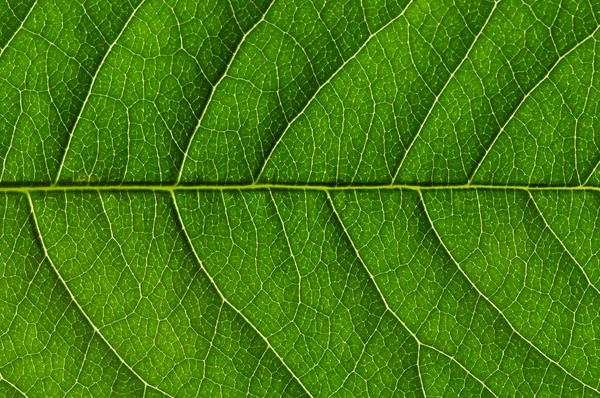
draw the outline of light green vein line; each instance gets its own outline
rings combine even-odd
[[[19,26],[13,33],[9,40],[6,43],[4,47],[0,49],[0,57],[2,56],[4,52],[10,45],[13,40],[22,29],[34,9],[38,3],[38,1],[35,1],[21,22]]]
[[[416,364],[418,371],[419,380],[423,393],[424,397],[427,398],[427,394],[426,393],[422,376],[421,367],[421,344],[418,344],[417,351],[417,355]]]
[[[19,388],[14,384],[5,378],[4,377],[1,373],[0,376],[0,381],[4,381],[5,382],[21,394],[26,398],[27,398],[27,395]]]
[[[509,321],[501,310],[486,296],[482,293],[476,285],[463,270],[459,262],[454,257],[449,249],[445,244],[440,235],[437,231],[431,218],[425,201],[421,191],[419,191],[421,202],[427,218],[430,224],[432,232],[433,232],[444,250],[457,267],[459,271],[466,279],[479,295],[495,309],[504,320],[513,332],[526,342],[536,351],[549,361],[560,369],[568,376],[580,383],[584,387],[586,387],[600,394],[600,390],[586,383],[570,373],[558,362],[554,360],[547,355],[532,342],[526,339]]]
[[[269,190],[269,196],[274,206],[284,234],[287,244],[289,250],[296,268],[298,277],[298,305],[292,319],[295,319],[302,301],[301,290],[301,286],[302,284],[300,270],[291,244],[289,239],[289,235],[286,229],[284,221],[279,210],[279,208],[271,190]],[[338,388],[329,395],[333,396],[339,394],[339,392],[346,384],[351,375],[355,374],[359,364],[366,352],[369,344],[371,341],[384,318],[385,311],[381,316],[372,334],[371,334],[363,345],[361,352],[358,358],[357,358],[351,371],[346,374],[346,376]],[[346,281],[346,287],[347,285],[347,279]]]
[[[555,62],[550,67],[546,73],[523,97],[501,127],[496,135],[477,164],[468,181],[470,182],[474,180],[485,160],[500,137],[512,120],[517,114],[522,105],[530,98],[542,83],[549,79],[552,73],[558,66],[565,59],[577,49],[589,40],[593,38],[596,33],[600,28],[599,24],[590,34],[563,54],[559,56]]]
[[[72,140],[74,134],[81,119],[90,97],[93,91],[94,85],[105,62],[114,47],[120,39],[122,35],[139,10],[145,2],[145,0],[141,0],[137,7],[136,6],[115,39],[110,45],[101,60],[93,76],[85,98],[80,108],[71,131],[69,131],[69,137],[64,151],[59,166],[53,185],[56,185],[60,179]]]
[[[257,335],[261,337],[268,347],[280,361],[290,374],[298,383],[308,395],[312,398],[313,396],[302,382],[288,366],[287,364],[280,355],[274,348],[269,341],[253,324],[243,313],[230,303],[222,293],[218,286],[212,277],[207,271],[196,250],[184,224],[175,194],[171,189],[171,194],[175,211],[185,237],[199,266],[205,274],[223,302],[225,303],[241,317],[254,331]]]
[[[235,60],[243,44],[245,44],[248,37],[253,31],[265,21],[266,17],[276,0],[271,0],[271,1],[259,20],[247,31],[244,34],[237,45],[230,58],[225,70],[216,82],[212,85],[210,94],[205,103],[201,114],[199,117],[195,127],[187,144],[183,157],[180,169],[179,168],[176,184],[179,184],[182,178],[184,171],[186,162],[189,157],[189,153],[196,135],[199,129],[215,94],[222,81],[228,76],[229,71]]]
[[[303,115],[310,105],[317,97],[323,88],[329,85],[333,80],[350,62],[358,57],[358,56],[374,37],[387,28],[392,25],[398,20],[403,17],[406,11],[412,4],[414,0],[410,0],[398,15],[392,18],[376,31],[372,33],[356,51],[356,52],[342,63],[331,75],[324,83],[320,85],[303,107],[286,125],[286,126],[275,142],[266,154],[257,174],[252,180],[256,183],[260,180],[273,154],[283,139],[287,132],[295,122],[298,119]]]
[[[446,90],[451,81],[453,81],[456,74],[461,68],[464,63],[469,57],[472,51],[479,39],[483,34],[483,32],[491,19],[498,6],[499,1],[494,2],[493,7],[480,30],[474,38],[466,53],[460,62],[452,72],[441,89],[436,96],[433,102],[429,108],[428,112],[422,121],[416,133],[404,153],[391,179],[391,184],[394,184],[404,163],[407,158],[409,153],[419,137],[421,132],[432,113],[442,95]]]
[[[259,184],[203,185],[119,185],[59,185],[22,187],[14,186],[0,186],[0,192],[32,193],[37,192],[76,192],[89,191],[93,192],[114,191],[147,191],[164,192],[187,191],[225,191],[282,190],[311,191],[323,191],[327,192],[338,191],[368,191],[391,190],[433,191],[438,190],[520,190],[529,192],[544,191],[593,191],[600,192],[600,187],[588,186],[536,186],[502,185],[469,184],[455,185],[414,185],[410,184],[376,185],[356,185],[338,186],[318,185],[272,184]]]
[[[344,379],[338,388],[331,393],[330,396],[338,396],[341,394],[340,392],[346,385],[351,376],[357,374],[357,369],[368,349],[370,344],[377,333],[381,324],[386,316],[385,310],[381,315],[378,322],[373,331],[366,340],[363,344],[361,351],[358,357],[355,361],[354,365],[351,371],[347,373]],[[421,388],[423,391],[424,397],[426,398],[425,390],[424,390],[421,378],[420,370],[418,367],[418,357],[417,360],[417,368],[419,375],[419,379],[421,382]],[[418,345],[418,354],[420,351],[420,345]]]
[[[588,284],[596,293],[600,294],[600,290],[592,283],[587,274],[583,266],[574,256],[559,237],[554,230],[550,225],[543,214],[531,192],[528,192],[530,200],[531,200],[536,210],[540,216],[543,222],[545,227],[549,230],[554,238],[558,241],[562,248],[572,261],[578,266],[586,280]]]
[[[104,336],[102,333],[92,321],[77,300],[64,279],[54,264],[49,254],[41,233],[31,195],[27,192],[26,194],[37,234],[45,256],[53,270],[68,293],[72,301],[93,329],[111,351],[120,361],[124,365],[147,387],[153,388],[168,397],[175,398],[159,388],[148,383],[121,357]]]
[[[279,208],[273,194],[272,190],[269,190],[269,194],[271,201],[274,205],[277,216],[282,228],[288,249],[295,266],[298,279],[298,304],[292,317],[292,319],[296,319],[302,300],[302,278],[299,266],[289,238],[284,221],[279,210]]]
[[[88,360],[88,357],[89,351],[91,347],[96,334],[94,330],[92,334],[87,342],[85,352],[84,351],[83,359],[80,366],[76,377],[75,376],[76,383],[72,383],[74,384],[65,392],[64,396],[69,396],[79,383],[81,385],[80,379],[83,371]]]
[[[489,391],[492,395],[497,396],[483,381],[473,374],[452,356],[431,345],[421,342],[417,335],[413,332],[391,308],[387,302],[374,277],[367,267],[349,234],[336,208],[329,192],[326,192],[328,202],[337,221],[341,227],[347,240],[348,240],[353,250],[355,255],[367,273],[385,307],[413,338],[416,342],[420,351],[420,347],[421,345],[439,353],[448,358],[455,363],[467,373],[482,385],[482,387]],[[420,380],[421,380],[421,371],[418,364],[417,365],[418,372]],[[421,381],[421,385],[424,393],[425,394],[424,386]]]

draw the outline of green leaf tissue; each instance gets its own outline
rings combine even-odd
[[[0,0],[0,397],[467,397],[600,396],[600,0]]]

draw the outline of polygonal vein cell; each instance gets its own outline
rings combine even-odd
[[[544,222],[527,192],[516,190],[497,191],[481,190],[457,191],[442,190],[425,194],[425,198],[431,219],[443,242],[460,268],[482,295],[499,310],[516,331],[542,354],[562,368],[570,376],[593,389],[598,389],[599,382],[600,364],[594,333],[600,321],[597,309],[600,302],[598,291],[591,286],[584,272]]]
[[[589,140],[590,129],[578,127],[579,133],[585,136],[576,143],[581,165],[574,162],[574,123],[585,104],[585,95],[580,95],[590,74],[589,44],[595,40],[592,36],[598,27],[596,19],[600,10],[587,1],[558,4],[539,2],[525,5],[520,2],[501,1],[470,55],[440,98],[428,122],[417,139],[398,176],[397,182],[424,183],[462,183],[470,180],[479,183],[495,183],[503,185],[513,183],[557,184],[576,181],[575,165],[581,171],[588,168],[590,153],[598,150],[594,143]],[[569,64],[578,65],[576,73],[571,70]],[[576,92],[576,95],[561,96]]]
[[[0,387],[3,396],[19,395],[14,391],[20,391],[30,397],[43,396],[85,395],[106,396],[113,394],[117,396],[142,396],[144,386],[136,376],[123,366],[119,358],[110,350],[88,322],[72,300],[46,258],[36,234],[27,199],[23,194],[1,194],[0,201],[3,215],[0,227],[0,261],[2,265],[0,277],[0,354],[0,373],[5,380]]]
[[[146,182],[175,182],[189,140],[217,82],[236,54],[235,50],[252,26],[260,19],[270,3],[265,0],[256,2],[236,1],[211,1],[199,3],[192,1],[178,1],[173,4],[161,1],[150,1],[143,5],[131,21],[99,71],[92,91],[82,111],[72,138],[60,178],[61,183],[102,182]]]
[[[0,8],[0,57],[1,57],[5,49],[21,29],[36,3],[35,0],[2,0]]]
[[[178,193],[177,198],[184,225],[204,266],[222,292],[268,340],[313,396],[348,395],[392,396],[397,390],[420,395],[421,388],[416,367],[417,347],[414,340],[386,310],[339,227],[323,193],[272,191],[263,190],[251,192],[230,192],[208,191]]]
[[[0,396],[211,396],[537,396],[597,396],[600,389],[600,262],[600,169],[599,2],[594,0],[439,0],[338,0],[324,1],[276,0],[107,0],[76,2],[49,0],[0,0]]]
[[[127,2],[107,0],[87,4],[56,2],[49,0],[38,0],[31,10],[26,21],[2,52],[0,62],[0,151],[0,180],[4,182],[25,182],[50,183],[55,177],[72,129],[92,83],[93,77],[110,45],[123,28],[134,7]],[[14,7],[19,13],[23,12],[21,7]]]
[[[329,183],[389,183],[397,173],[398,167],[429,114],[466,55],[494,9],[494,2],[482,1],[471,5],[444,0],[426,8],[417,2],[410,4],[402,16],[387,26],[368,42],[358,55],[339,72],[288,130],[275,151],[270,157],[263,173],[263,181]],[[451,31],[438,29],[440,22],[453,27]]]
[[[225,306],[194,258],[175,220],[170,195],[149,192],[90,193],[79,192],[70,194],[58,193],[39,194],[33,197],[39,227],[50,257],[83,310],[117,353],[146,383],[156,386],[172,396],[207,396],[224,394],[244,396],[250,394],[262,396],[274,391],[293,394],[301,391],[288,372],[263,341],[237,313]]]
[[[498,396],[511,396],[515,394],[532,395],[539,391],[555,392],[566,386],[581,395],[585,387],[546,359],[527,342],[513,332],[512,328],[497,310],[485,300],[458,269],[439,241],[428,220],[418,194],[413,191],[357,191],[334,193],[333,199],[343,224],[374,280],[389,306],[421,342],[435,349],[425,352],[423,359],[424,384],[430,386],[433,395],[447,388],[451,391],[460,390],[465,382],[475,389],[475,382],[454,362],[446,363],[451,357]],[[460,374],[446,382],[448,371]],[[440,359],[436,364],[431,363],[431,357]]]
[[[258,178],[262,167],[272,151],[280,147],[276,144],[282,136],[286,137],[290,123],[304,113],[331,79],[354,62],[356,56],[378,36],[374,33],[398,21],[400,15],[410,2],[383,2],[364,9],[364,4],[354,1],[347,5],[340,1],[327,2],[321,5],[306,2],[299,4],[278,1],[274,3],[265,21],[248,38],[214,96],[191,145],[183,172],[182,182],[250,182]]]

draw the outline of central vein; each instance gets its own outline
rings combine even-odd
[[[92,185],[36,186],[23,187],[11,186],[0,186],[0,192],[13,192],[30,193],[34,192],[69,191],[159,191],[167,192],[192,190],[213,191],[236,190],[244,191],[259,190],[291,190],[314,191],[342,191],[365,190],[412,190],[416,191],[433,190],[459,190],[476,189],[495,190],[554,191],[558,190],[567,191],[600,191],[600,187],[592,186],[542,186],[461,184],[453,185],[449,184],[429,185],[403,184],[371,185],[314,185],[280,184],[274,183],[272,184],[245,184],[211,185],[206,184],[192,185]]]

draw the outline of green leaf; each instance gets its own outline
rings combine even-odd
[[[596,0],[332,0],[328,1],[238,0],[91,0],[72,2],[53,0],[0,0],[0,397],[376,396],[600,396],[600,91],[600,3]]]

